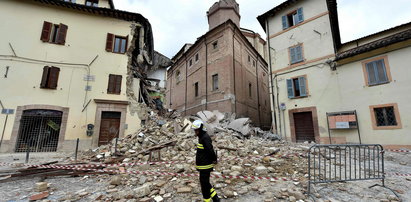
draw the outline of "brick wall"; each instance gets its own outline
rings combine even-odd
[[[270,102],[269,98],[267,65],[242,35],[240,31],[233,27],[236,25],[228,23],[229,26],[222,26],[206,34],[206,37],[199,40],[184,54],[177,60],[175,65],[171,67],[168,72],[166,105],[172,109],[182,110],[184,115],[190,115],[202,110],[218,110],[222,112],[236,113],[238,117],[250,117],[253,122],[257,125],[271,126]],[[218,73],[218,90],[213,90],[212,76]],[[199,85],[199,95],[195,97],[195,84],[197,81]],[[180,82],[177,82],[177,71],[179,71],[181,77]],[[249,94],[249,84],[251,84],[251,97]],[[199,57],[198,61],[195,60],[197,53]],[[250,62],[247,60],[250,55]],[[217,47],[215,49],[215,43],[217,43]],[[189,64],[191,59],[192,65]],[[233,66],[235,60],[235,68]]]

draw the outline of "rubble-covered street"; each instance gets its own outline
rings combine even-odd
[[[122,139],[92,150],[81,152],[75,168],[57,169],[65,171],[66,176],[58,173],[54,177],[52,171],[39,167],[44,173],[31,174],[26,177],[11,177],[20,170],[24,171],[25,167],[19,167],[19,163],[24,162],[25,154],[3,154],[0,158],[0,162],[14,163],[14,166],[1,167],[2,178],[0,194],[3,196],[2,201],[27,201],[36,194],[45,201],[200,201],[202,197],[195,167],[195,146],[197,139],[190,128],[191,121],[171,114],[169,118],[164,118],[152,113],[141,130]],[[250,129],[246,132],[232,129],[231,124],[239,121],[218,112],[204,112],[204,117],[200,116],[207,124],[213,134],[214,146],[218,153],[219,161],[211,180],[221,198],[225,201],[313,201],[304,194],[307,189],[308,171],[306,154],[311,144],[307,143],[300,144],[290,143],[280,140],[274,135],[253,127],[246,122],[238,125]],[[365,201],[400,201],[389,190],[379,187],[367,188],[380,181],[355,182],[324,184],[314,186],[314,196],[318,197],[318,201],[351,201],[359,198]],[[395,153],[387,152],[386,157],[387,186],[398,192],[403,201],[411,200],[411,178],[392,175],[392,173],[409,173],[411,161],[407,153]],[[74,154],[51,153],[45,154],[33,153],[30,160],[31,165],[52,162],[51,166],[56,165],[65,166],[74,164]],[[90,173],[104,168],[105,173],[97,174]],[[79,171],[77,174],[69,174],[70,169]],[[259,176],[264,179],[251,179]],[[85,168],[90,170],[80,171]]]
[[[411,107],[410,103],[411,81],[411,0],[396,1],[290,0],[263,1],[225,0],[180,1],[138,0],[0,0],[0,28],[0,162],[0,202],[212,202],[411,202]]]

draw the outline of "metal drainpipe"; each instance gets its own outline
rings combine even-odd
[[[233,81],[234,89],[234,113],[237,113],[236,102],[236,83],[235,68],[235,48],[234,41],[235,43],[235,38],[234,29],[233,32],[233,79],[234,83]]]
[[[272,76],[272,69],[271,54],[270,37],[268,18],[266,21],[267,39],[268,47],[269,59],[269,63],[270,71],[269,75],[271,83],[271,92],[273,104],[272,105],[273,115],[275,125],[275,129],[278,133],[277,120],[275,106],[274,86],[274,84]]]
[[[276,99],[277,97],[277,104],[279,116],[279,122],[280,136],[282,133],[282,129],[281,114],[282,112],[283,121],[285,125],[285,115],[284,111],[282,111],[279,107],[279,94],[278,85],[278,81],[277,76],[279,75],[275,75],[276,90],[277,94]],[[286,137],[286,129],[284,124],[284,137]]]

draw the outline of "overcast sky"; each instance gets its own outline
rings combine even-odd
[[[115,5],[117,9],[125,10],[142,14],[149,20],[152,25],[154,34],[155,49],[160,52],[171,58],[178,52],[185,43],[194,43],[196,39],[208,31],[208,26],[206,12],[211,5],[218,0],[115,0]],[[338,0],[338,9],[341,37],[342,35],[342,42],[350,41],[373,33],[411,21],[411,0]],[[255,18],[286,0],[236,0],[240,5],[241,27],[253,30],[265,37],[264,31],[258,22]]]

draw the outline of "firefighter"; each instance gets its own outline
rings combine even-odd
[[[211,137],[207,134],[207,130],[204,124],[201,120],[195,120],[192,125],[192,129],[194,129],[196,135],[198,136],[199,142],[197,145],[196,160],[196,168],[200,174],[200,181],[203,198],[205,202],[211,202],[212,199],[214,202],[218,202],[220,201],[215,190],[210,183],[210,175],[214,167],[217,163],[217,156],[213,148]]]

